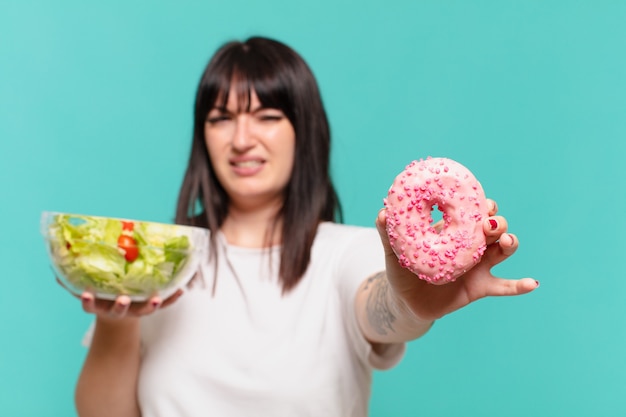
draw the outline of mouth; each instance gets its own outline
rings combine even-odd
[[[230,167],[236,175],[245,177],[252,176],[256,175],[262,171],[266,161],[261,158],[233,158],[229,160]]]
[[[230,165],[237,168],[253,168],[261,166],[264,162],[265,161],[259,160],[247,160],[245,161],[230,161]]]

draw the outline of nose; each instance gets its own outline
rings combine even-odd
[[[256,142],[254,138],[250,124],[250,118],[248,114],[243,113],[237,115],[235,119],[235,128],[233,133],[232,144],[233,149],[238,152],[242,153],[250,149],[254,146]]]

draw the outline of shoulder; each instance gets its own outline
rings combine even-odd
[[[313,246],[311,260],[311,271],[327,276],[336,283],[342,300],[346,301],[347,305],[351,305],[361,283],[373,274],[385,269],[384,251],[380,237],[376,228],[328,223],[324,223],[319,226],[317,235]]]
[[[316,242],[333,243],[333,246],[338,246],[349,243],[354,240],[365,239],[369,241],[371,239],[377,240],[379,239],[377,230],[373,227],[366,227],[353,225],[349,225],[330,222],[324,222],[319,225],[316,237]]]
[[[342,256],[347,252],[352,252],[354,257],[363,255],[367,256],[373,252],[382,252],[380,238],[377,230],[373,227],[368,227],[340,224],[329,222],[324,222],[318,227],[318,231],[313,246],[313,251],[333,256]]]

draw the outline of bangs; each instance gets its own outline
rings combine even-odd
[[[262,107],[280,109],[291,120],[293,111],[291,101],[288,92],[290,88],[287,84],[288,77],[279,73],[279,69],[269,60],[267,56],[255,54],[247,48],[240,48],[234,50],[218,62],[211,78],[207,80],[205,94],[207,107],[205,115],[213,108],[225,109],[231,93],[236,94],[238,112],[250,112],[251,100],[251,91],[255,92],[260,102]]]
[[[238,113],[250,111],[251,101],[251,93],[252,89],[256,90],[248,77],[244,75],[238,70],[233,68],[230,74],[224,74],[225,76],[220,78],[219,84],[214,87],[214,91],[211,95],[216,96],[211,108],[226,109],[231,92],[236,93],[237,111]]]

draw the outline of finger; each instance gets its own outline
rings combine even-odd
[[[129,308],[127,314],[134,316],[141,316],[153,313],[155,311],[160,307],[162,303],[162,299],[158,296],[154,296],[143,302],[133,302]]]
[[[501,235],[507,231],[508,227],[508,223],[504,217],[500,216],[492,216],[484,220],[483,225],[483,232],[485,233],[487,246],[495,242],[499,239]]]
[[[539,282],[532,278],[526,278],[514,280],[499,278],[495,278],[491,283],[487,289],[487,296],[512,296],[525,294],[530,292],[539,287]]]
[[[378,231],[384,248],[384,252],[386,256],[396,256],[392,249],[386,229],[386,209],[381,209],[378,213],[376,220],[376,226]]]
[[[380,233],[381,229],[386,229],[386,210],[387,209],[383,208],[378,211],[377,216],[375,222],[376,226]]]
[[[178,300],[183,294],[184,293],[182,289],[179,289],[178,291],[171,296],[164,300],[160,306],[160,308],[163,308],[168,306],[172,304]]]
[[[125,295],[120,295],[122,296],[117,297],[111,308],[108,312],[109,317],[119,318],[124,317],[128,311],[131,304],[131,298]]]
[[[432,226],[435,230],[437,233],[441,233],[444,227],[444,220],[442,219],[432,225]]]
[[[139,303],[132,303],[128,313],[137,316],[141,316],[151,314],[160,308],[166,307],[172,304],[177,301],[184,292],[182,289],[178,289],[175,293],[164,300],[158,296],[154,296],[149,299],[145,302]]]
[[[519,245],[519,242],[516,236],[510,233],[505,233],[500,236],[499,242],[489,245],[483,255],[483,261],[487,263],[490,268],[500,263],[513,254],[517,249]]]
[[[495,201],[491,199],[487,199],[488,213],[489,216],[495,216],[498,211],[498,207],[496,202]]]
[[[94,295],[88,292],[83,292],[81,295],[81,301],[83,310],[88,313],[96,313],[96,306],[95,299]]]

